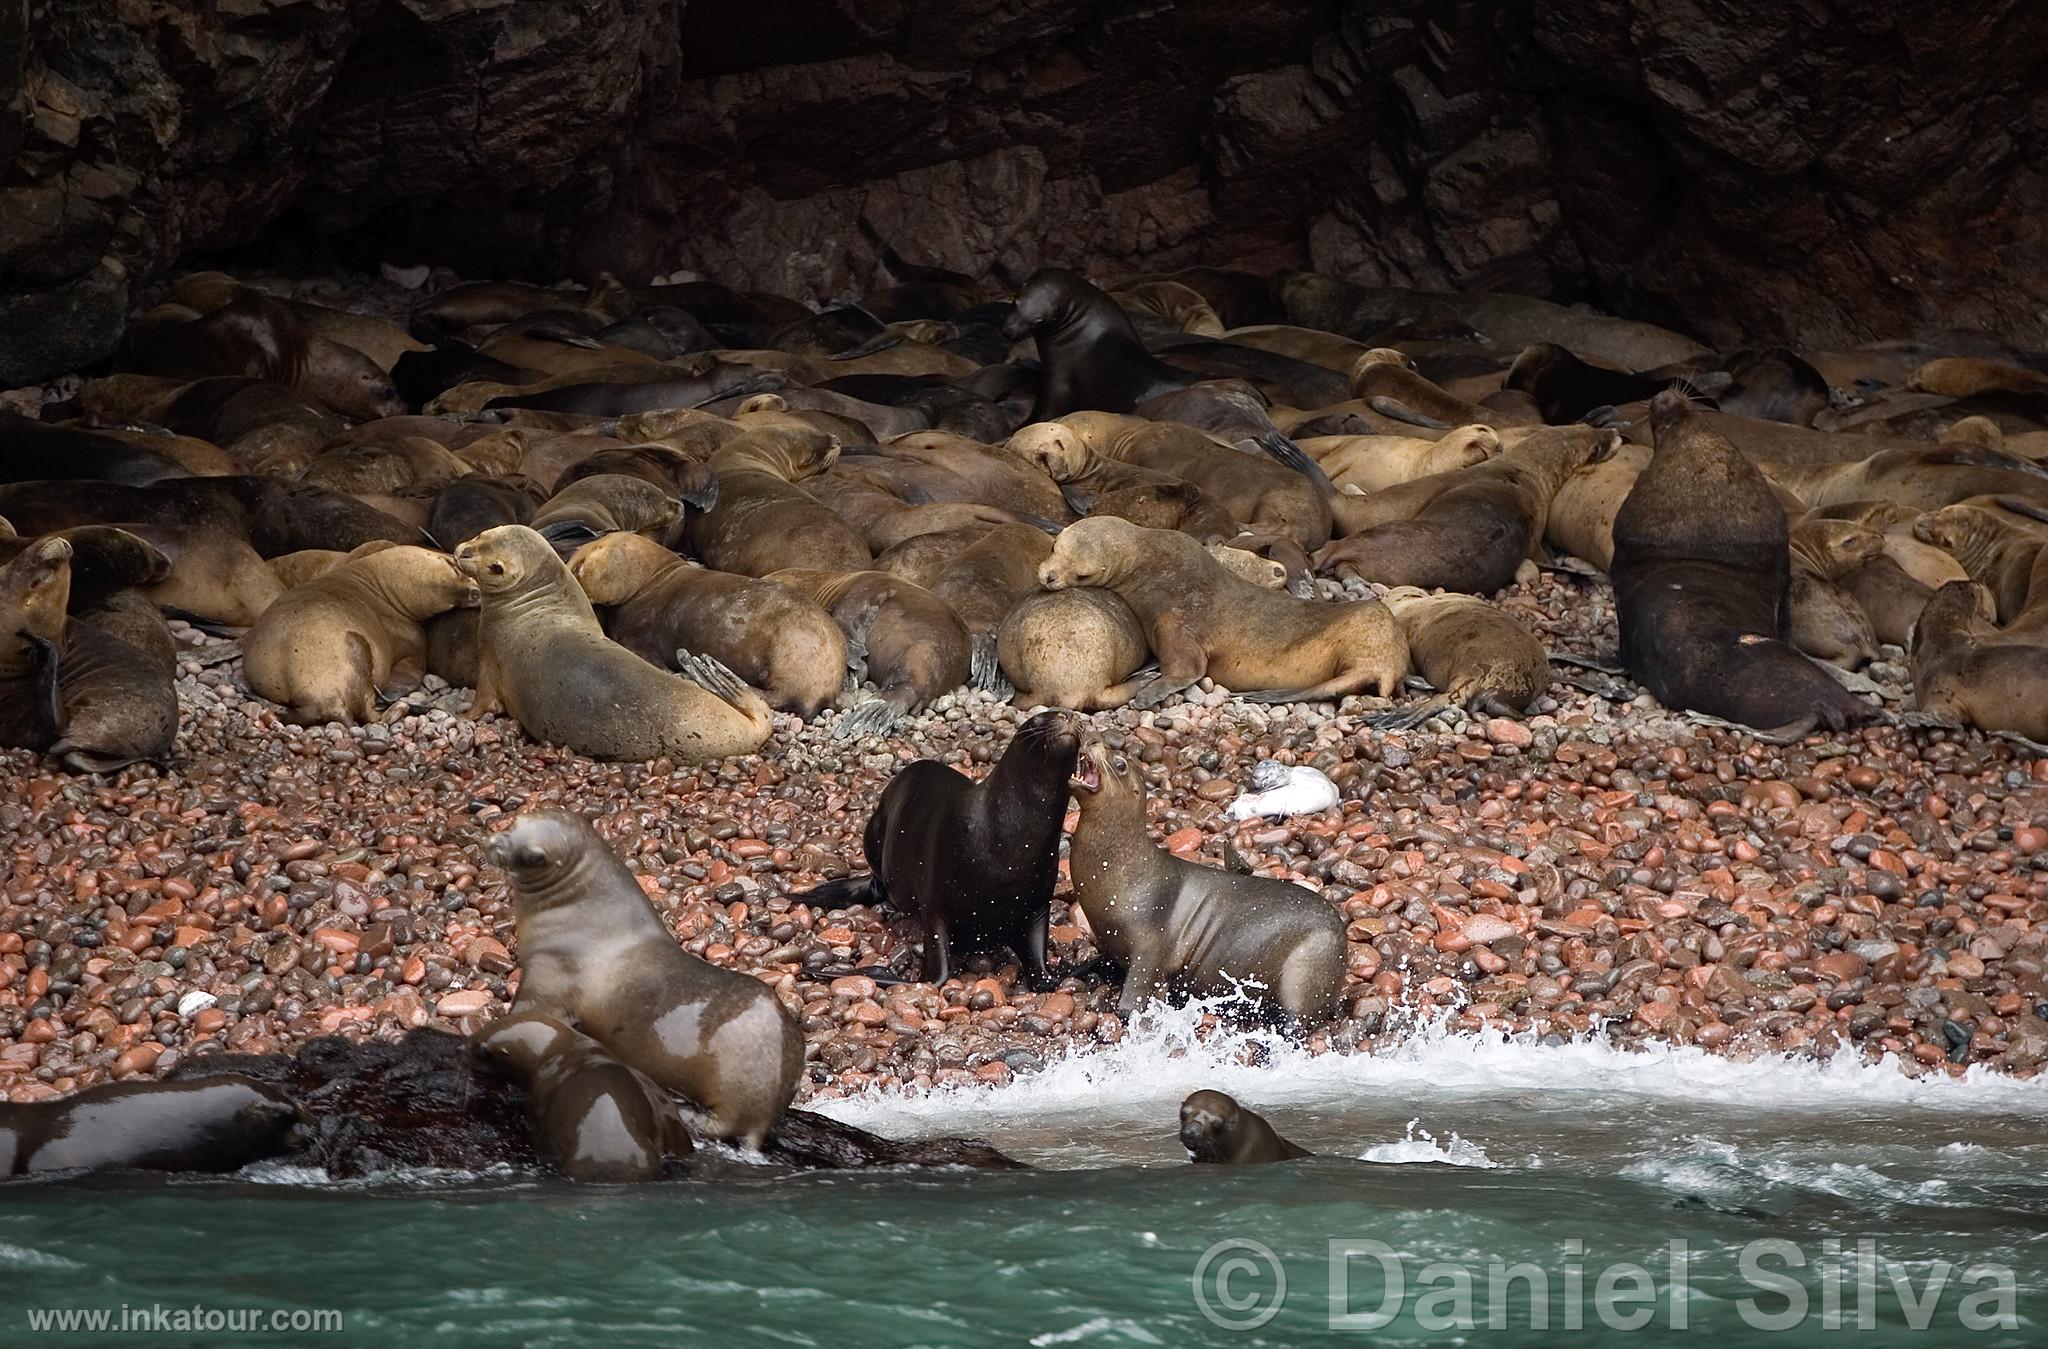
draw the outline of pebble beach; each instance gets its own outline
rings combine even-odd
[[[1366,1053],[1424,1022],[1556,1041],[1592,1037],[1626,1048],[1680,1043],[1727,1055],[1860,1056],[1910,1075],[2038,1072],[2048,1046],[2048,762],[1996,738],[1883,727],[1781,747],[1665,711],[1619,677],[1558,664],[1559,681],[1526,721],[1470,719],[1450,708],[1406,732],[1370,728],[1381,700],[1266,708],[1204,685],[1154,711],[1094,713],[1092,723],[1147,764],[1153,837],[1179,856],[1315,886],[1349,921],[1346,1015],[1311,1036],[1311,1052]],[[242,687],[233,646],[180,626],[182,726],[174,766],[97,779],[58,775],[21,751],[0,755],[0,1094],[15,1102],[45,1099],[108,1080],[156,1076],[209,1051],[286,1052],[317,1036],[394,1038],[419,1025],[466,1032],[506,1012],[519,982],[509,894],[481,858],[484,838],[521,808],[560,805],[590,815],[692,954],[765,980],[803,1021],[808,1062],[798,1104],[857,1092],[998,1084],[1125,1035],[1115,985],[1069,977],[1047,994],[1023,987],[1015,963],[978,960],[946,986],[877,984],[861,968],[917,973],[914,925],[863,907],[820,912],[803,892],[857,869],[866,816],[891,772],[921,756],[983,774],[1029,711],[961,690],[880,740],[838,741],[831,712],[806,725],[782,716],[766,752],[699,769],[599,763],[529,739],[509,719],[465,719],[469,693],[432,680],[366,727],[292,728]],[[1542,572],[1497,600],[1559,653],[1596,658],[1614,647],[1612,596],[1598,579]],[[1263,758],[1321,768],[1341,789],[1340,807],[1312,816],[1234,824],[1223,812]],[[1082,966],[1096,954],[1062,884],[1051,914],[1055,969]],[[1883,696],[1899,653],[1868,671]]]

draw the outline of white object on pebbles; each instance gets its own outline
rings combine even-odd
[[[1236,798],[1227,809],[1228,818],[1239,821],[1260,817],[1279,817],[1318,813],[1339,804],[1339,791],[1329,777],[1313,767],[1283,765],[1267,760],[1254,765],[1251,775],[1252,790]]]

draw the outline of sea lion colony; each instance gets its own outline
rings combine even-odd
[[[1833,797],[1802,736],[1850,730],[1872,754],[1922,732],[1964,774],[1938,785],[1966,797],[1969,764],[2020,794],[1969,798],[1991,847],[1945,843],[1860,809],[1856,906],[1762,965],[1727,960],[1735,932],[1688,940],[1693,962],[1633,975],[1642,1032],[1731,1039],[1731,976],[1708,988],[1684,976],[1708,968],[1744,976],[1734,999],[1747,1014],[1787,967],[1826,988],[1841,1031],[1920,1062],[2045,1055],[2033,853],[2046,843],[2035,762],[1958,729],[2039,739],[2048,688],[2048,403],[2035,357],[1957,336],[1947,343],[1711,353],[1680,334],[1519,298],[1350,287],[1309,273],[1267,279],[1202,269],[1101,287],[1062,270],[1039,272],[1013,297],[923,274],[862,302],[817,308],[704,282],[585,290],[458,284],[426,297],[403,325],[257,289],[212,272],[185,278],[137,320],[114,366],[0,429],[0,618],[8,624],[6,743],[48,755],[51,768],[185,767],[176,707],[246,693],[275,705],[259,722],[332,728],[305,743],[387,749],[424,710],[455,760],[503,758],[502,712],[535,742],[510,761],[541,790],[591,757],[727,782],[734,761],[758,790],[824,764],[901,762],[903,738],[953,762],[990,762],[947,724],[1045,704],[1098,715],[1064,722],[1047,783],[978,807],[905,775],[882,810],[1029,839],[1033,877],[984,922],[949,897],[959,858],[928,858],[892,886],[870,831],[870,883],[837,883],[808,903],[782,872],[831,878],[859,866],[852,848],[788,865],[782,847],[694,864],[663,888],[775,871],[776,915],[720,914],[752,959],[824,932],[781,978],[812,1040],[803,1090],[889,1077],[886,1052],[820,1049],[814,1023],[853,1002],[864,1030],[936,1027],[1010,997],[1001,976],[946,984],[931,995],[877,991],[1007,950],[1034,994],[1024,1026],[1100,1037],[1136,1008],[1129,984],[1097,999],[1095,974],[1140,966],[1140,993],[1263,987],[1269,1014],[1327,1042],[1333,1013],[1367,1029],[1403,985],[1378,945],[1403,933],[1462,966],[1462,978],[1550,979],[1545,1005],[1568,1030],[1641,958],[1611,947],[1632,888],[1659,897],[1636,925],[1702,901],[1678,886],[1662,844],[1595,884],[1454,878],[1502,915],[1380,895],[1461,842],[1423,822],[1436,797],[1393,793],[1414,862],[1383,870],[1391,836],[1357,812],[1377,736],[1405,730],[1459,741],[1467,765],[1515,755],[1574,690],[1627,702],[1623,673],[1696,727],[1717,777],[1765,776],[1771,788],[1743,796],[1751,817]],[[1308,834],[1345,843],[1384,839],[1335,907],[1300,889],[1294,918],[1248,896],[1261,880],[1187,859],[1184,829],[1146,864],[1161,791],[1213,818],[1222,752],[1244,753],[1234,729],[1201,744],[1198,721],[1226,705],[1242,725],[1294,728],[1264,752],[1330,755],[1349,799]],[[182,965],[147,977],[88,951],[59,921],[1,956],[14,1045],[0,1072],[11,1096],[46,1094],[163,1066],[163,1046],[195,1042],[189,1013],[152,1037],[119,1020],[56,1044],[67,999],[113,975],[148,1004],[175,1000]],[[439,962],[431,973],[356,880],[348,905],[317,931],[258,892],[236,906],[299,955],[273,970],[413,992],[400,1023],[427,1017],[417,990],[457,979]],[[673,1086],[639,1056],[588,1039],[566,994],[534,1013],[506,1073],[527,1083],[566,1055]],[[1270,930],[1210,950],[1132,943],[1128,902],[1257,908]],[[175,922],[206,878],[133,891],[118,921],[123,951],[189,958],[219,925]],[[2000,858],[2009,905],[1892,924],[1886,905],[1966,863]],[[481,1029],[478,1016],[513,999],[506,924],[474,923],[465,964],[500,992],[456,988],[433,1014]],[[1885,1002],[1881,986],[2009,962],[1984,1006]],[[1071,768],[1082,809],[1075,845],[1116,861],[1052,900]],[[1615,790],[1639,777],[1596,740],[1549,773]],[[1582,647],[1554,674],[1525,596],[1542,593]],[[996,1079],[1024,1060],[946,1053],[912,1077]],[[1775,1023],[1776,1044],[1823,1044],[1830,1017]],[[712,1132],[758,1142],[766,1106]],[[1882,677],[1911,663],[1912,692],[1887,708]],[[1048,970],[1054,942],[1109,960]],[[1160,728],[1193,777],[1160,777]],[[1652,758],[1694,777],[1691,752],[1674,742]],[[1259,714],[1256,703],[1322,704],[1324,715]],[[475,837],[455,897],[475,900]],[[867,809],[822,778],[835,813]],[[919,920],[899,938],[877,906]]]

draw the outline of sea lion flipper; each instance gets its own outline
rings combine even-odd
[[[1006,700],[1015,695],[1015,688],[1004,676],[997,659],[997,642],[995,633],[980,633],[972,639],[970,674],[972,687],[993,694],[1000,699]]]
[[[747,700],[750,690],[744,681],[728,667],[714,657],[707,655],[695,655],[680,647],[675,653],[676,668],[679,676],[737,708]]]
[[[1369,728],[1384,731],[1400,731],[1412,729],[1443,710],[1447,703],[1440,697],[1407,707],[1390,709],[1386,711],[1366,715],[1362,720]]]
[[[1320,464],[1284,434],[1275,430],[1257,436],[1255,444],[1277,462],[1308,479],[1325,496],[1335,492],[1335,487]]]
[[[1147,680],[1137,688],[1131,697],[1128,705],[1140,709],[1156,707],[1167,698],[1192,686],[1200,676],[1172,679],[1160,673]]]
[[[1368,405],[1375,411],[1391,419],[1430,429],[1451,430],[1449,423],[1415,410],[1388,395],[1374,395],[1367,400]]]
[[[834,730],[835,739],[862,739],[886,734],[895,723],[899,715],[898,710],[887,701],[877,698],[864,703],[842,714]]]

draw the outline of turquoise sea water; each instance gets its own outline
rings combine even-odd
[[[1630,1056],[1592,1044],[1542,1046],[1424,1033],[1377,1057],[1277,1056],[1255,1069],[1237,1064],[1240,1045],[1192,1040],[1189,1018],[1166,1017],[1118,1047],[1057,1064],[1004,1090],[834,1103],[831,1113],[889,1134],[980,1134],[1040,1168],[1029,1173],[772,1174],[731,1167],[720,1180],[598,1190],[516,1176],[395,1176],[345,1184],[275,1166],[225,1180],[114,1178],[11,1186],[0,1192],[0,1344],[669,1345],[1186,1345],[1643,1343],[1810,1344],[1852,1334],[1856,1344],[2037,1345],[2048,1341],[2048,1087],[1995,1078],[1912,1083],[1885,1065],[1718,1061],[1692,1051]],[[1186,1165],[1172,1134],[1175,1105],[1195,1085],[1229,1089],[1321,1155],[1312,1162],[1237,1170]],[[193,1309],[211,1313],[340,1312],[339,1331],[30,1333],[30,1309]]]

